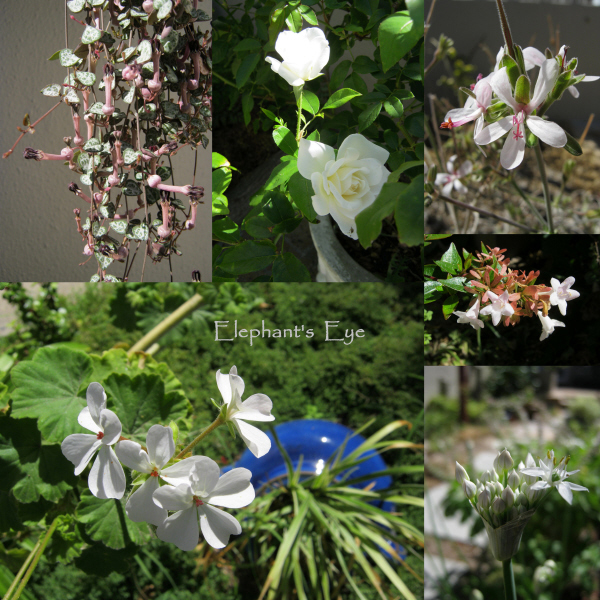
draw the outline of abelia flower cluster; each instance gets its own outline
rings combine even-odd
[[[177,455],[173,429],[157,424],[150,427],[146,437],[146,447],[122,436],[122,426],[116,414],[107,408],[107,396],[100,383],[90,383],[86,395],[87,405],[78,416],[79,424],[94,434],[73,434],[66,437],[61,446],[64,456],[75,465],[75,475],[81,475],[96,453],[98,453],[88,476],[89,489],[95,497],[121,499],[125,493],[126,479],[122,464],[137,473],[126,506],[126,514],[134,522],[145,522],[156,527],[156,534],[161,540],[173,543],[183,550],[190,551],[197,546],[200,532],[211,546],[218,549],[227,546],[230,535],[241,534],[241,526],[235,518],[216,507],[239,508],[248,506],[256,496],[251,481],[252,473],[246,468],[235,468],[221,476],[217,463],[205,456],[185,455],[190,446]],[[270,439],[262,432],[245,421],[272,421],[272,402],[265,394],[256,394],[241,402],[245,382],[237,374],[237,369],[233,366],[228,376],[217,370],[217,383],[224,401],[218,420],[236,429],[253,454],[259,458],[270,451]]]
[[[564,91],[568,89],[573,96],[578,97],[579,93],[574,86],[582,81],[595,81],[600,77],[577,74],[577,59],[566,60],[568,46],[563,46],[555,57],[548,49],[545,54],[532,47],[522,49],[515,44],[511,54],[503,46],[498,54],[494,71],[485,77],[480,74],[476,83],[470,89],[462,88],[469,96],[463,108],[449,110],[440,128],[451,129],[475,120],[474,140],[477,145],[486,145],[508,134],[499,158],[503,167],[508,170],[516,168],[523,160],[526,145],[530,147],[535,144],[537,137],[552,147],[565,147],[568,140],[566,132],[558,125],[542,117],[552,103],[561,98]],[[532,83],[527,72],[538,65],[540,69],[532,94]],[[528,140],[528,132],[535,136]]]
[[[551,306],[558,306],[562,315],[566,316],[567,302],[578,298],[580,293],[570,288],[575,282],[574,277],[568,277],[561,284],[556,278],[551,278],[551,287],[536,283],[540,271],[525,272],[508,268],[511,259],[504,256],[505,249],[488,247],[489,253],[481,252],[474,255],[465,276],[469,275],[474,278],[463,288],[474,296],[466,312],[456,311],[452,313],[459,317],[458,323],[469,324],[475,329],[483,328],[484,324],[480,316],[490,316],[494,327],[502,322],[504,326],[517,324],[522,317],[532,317],[537,315],[542,325],[541,341],[547,338],[558,327],[565,327],[564,323],[547,316]]]
[[[455,476],[470,503],[484,521],[493,553],[498,560],[507,560],[517,551],[523,529],[542,501],[553,487],[571,505],[573,498],[573,491],[589,491],[584,487],[566,480],[580,471],[567,471],[568,457],[564,457],[557,463],[553,450],[548,451],[546,459],[539,459],[538,467],[533,457],[529,452],[525,462],[521,461],[515,470],[515,464],[508,450],[504,449],[496,457],[490,470],[485,471],[473,482],[464,468],[456,461]]]

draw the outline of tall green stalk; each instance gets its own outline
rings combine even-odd
[[[301,135],[301,124],[302,106],[303,90],[303,86],[300,86],[299,91],[297,95],[298,109],[297,129],[296,132],[296,141],[299,142]]]
[[[503,575],[505,590],[505,600],[517,600],[516,588],[514,579],[514,575],[512,565],[512,558],[502,562],[503,568]]]
[[[508,53],[516,62],[516,58],[513,46],[513,42],[510,28],[502,0],[496,0],[498,10],[503,34]]]
[[[552,214],[551,196],[550,195],[547,177],[539,140],[538,140],[534,146],[536,159],[540,173],[542,184],[548,222],[549,233],[554,233]]]

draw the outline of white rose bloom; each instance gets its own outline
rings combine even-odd
[[[273,71],[281,76],[292,86],[301,86],[307,81],[314,79],[320,75],[322,70],[329,60],[330,52],[329,44],[322,30],[317,27],[312,27],[297,33],[290,31],[284,31],[279,34],[275,44],[275,50],[283,59],[283,63],[272,57],[266,57],[265,60],[270,63]]]
[[[330,214],[337,223],[344,234],[354,239],[358,239],[355,220],[357,214],[374,202],[388,178],[390,173],[384,165],[390,155],[388,151],[372,143],[360,134],[352,134],[343,141],[336,156],[333,148],[325,144],[304,139],[300,140],[298,156],[298,170],[303,177],[310,179],[315,194],[312,198],[313,206],[317,214],[322,216]]]

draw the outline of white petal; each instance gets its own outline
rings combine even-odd
[[[245,443],[254,456],[259,458],[268,453],[271,447],[271,441],[265,433],[258,429],[234,417],[233,422]]]
[[[524,158],[525,146],[525,141],[524,136],[515,138],[512,132],[508,135],[501,152],[500,161],[503,167],[508,170],[515,168],[520,165]]]
[[[231,508],[239,508],[247,506],[254,500],[255,492],[251,482],[252,473],[248,469],[242,468],[235,468],[222,476],[206,501],[211,504]]]
[[[529,476],[539,476],[541,477],[545,475],[545,470],[539,467],[529,467],[524,469],[520,469],[520,473],[522,473]]]
[[[230,535],[234,534],[239,535],[242,531],[240,524],[234,517],[227,513],[211,506],[207,504],[199,507],[200,524],[203,535],[208,544],[217,549],[223,548],[228,544]]]
[[[122,427],[120,421],[115,413],[108,409],[103,409],[100,414],[100,426],[105,436],[101,440],[103,445],[112,445],[118,441],[122,432]]]
[[[75,465],[75,475],[79,475],[85,468],[96,450],[101,446],[101,442],[95,435],[85,434],[73,434],[66,437],[61,445],[61,449],[64,456]]]
[[[271,64],[271,69],[285,79],[287,83],[293,86],[296,86],[304,84],[304,80],[298,77],[298,75],[291,71],[288,66],[275,59],[271,57],[266,57],[265,60]]]
[[[120,462],[131,469],[132,469],[141,473],[151,473],[152,467],[150,463],[148,454],[142,449],[141,445],[130,440],[125,440],[118,442],[115,446],[115,452]]]
[[[512,95],[512,90],[506,67],[504,67],[497,71],[491,79],[490,83],[493,89],[501,100],[511,107],[516,114],[519,110],[518,105]]]
[[[568,482],[565,482],[570,488],[573,491],[589,491],[588,488],[586,488],[577,484],[572,483]]]
[[[533,47],[527,47],[522,50],[523,55],[525,62],[525,67],[527,71],[536,66],[541,66],[546,59],[545,55],[540,51]]]
[[[595,81],[599,79],[600,79],[600,76],[588,76],[586,75],[583,79],[582,81],[584,82],[588,82]]]
[[[242,403],[240,412],[236,413],[236,418],[254,421],[272,421],[276,418],[270,414],[272,407],[272,402],[269,397],[264,394],[254,394],[248,398]]]
[[[578,98],[580,95],[579,91],[577,90],[575,86],[569,86],[567,89],[571,95],[575,98]]]
[[[78,414],[78,423],[83,427],[97,434],[100,430],[99,426],[94,420],[91,415],[89,408],[87,406]]]
[[[353,149],[357,150],[359,154],[358,159],[372,158],[383,165],[388,159],[390,153],[385,149],[373,143],[360,134],[351,134],[350,136],[346,137],[340,146],[338,153],[338,160],[345,157],[348,151]]]
[[[176,487],[168,485],[158,488],[153,494],[153,500],[156,505],[169,511],[178,511],[186,509],[194,504],[192,490],[188,484],[181,484]]]
[[[569,276],[563,281],[562,286],[563,286],[567,289],[571,287],[575,282],[575,278],[573,276]]]
[[[154,425],[149,429],[146,440],[150,461],[160,469],[171,459],[175,451],[175,446],[173,438],[173,432],[171,428],[158,425]]]
[[[560,72],[560,68],[555,58],[544,60],[540,68],[533,95],[529,105],[533,109],[537,108],[546,98],[548,94],[552,89]]]
[[[565,131],[557,124],[535,116],[528,116],[526,122],[527,127],[538,137],[547,144],[554,147],[564,147],[567,142],[567,137]]]
[[[494,326],[497,326],[500,320],[501,316],[500,311],[494,311],[490,314],[492,314],[492,321]]]
[[[334,148],[322,143],[304,139],[300,139],[297,164],[298,170],[303,177],[307,179],[311,179],[313,173],[323,173],[328,162],[335,160]]]
[[[126,504],[126,514],[133,522],[146,522],[158,526],[162,524],[167,517],[167,512],[164,508],[160,508],[153,500],[153,493],[159,488],[158,477],[149,477],[142,485],[142,486],[131,495]]]
[[[190,484],[194,495],[201,496],[208,496],[216,486],[218,482],[220,474],[220,469],[215,461],[205,456],[200,456],[198,461],[196,461],[190,472]]]
[[[218,388],[226,405],[231,402],[232,392],[229,380],[229,375],[221,373],[221,371],[217,369],[216,375],[216,379]]]
[[[474,138],[475,143],[479,145],[486,145],[498,139],[511,130],[513,126],[512,121],[512,117],[508,116],[483,128]]]
[[[458,179],[454,181],[454,187],[458,193],[465,195],[468,194],[468,188],[464,185]]]
[[[556,486],[560,495],[570,504],[572,504],[573,494],[570,487],[567,483],[563,482],[559,482]]]
[[[471,173],[473,169],[473,165],[471,161],[467,160],[460,167],[457,171],[456,173],[457,177],[461,178],[466,176],[470,174]]]
[[[561,315],[566,316],[567,304],[566,300],[564,299],[557,299],[557,304],[559,309],[561,313]]]
[[[94,382],[89,385],[86,392],[86,398],[91,417],[95,421],[97,425],[100,425],[100,414],[102,410],[106,408],[106,395],[102,386],[98,383]]]
[[[197,509],[193,504],[191,507],[180,511],[167,518],[158,528],[156,533],[159,539],[172,543],[182,550],[187,551],[192,551],[198,545],[199,539],[199,531]]]
[[[551,486],[547,481],[541,480],[543,481],[538,481],[533,484],[530,488],[532,490],[539,491],[537,490],[542,490],[548,488],[552,487]]]
[[[161,470],[160,477],[165,481],[172,485],[177,486],[181,484],[189,484],[189,478],[192,467],[199,461],[201,462],[206,457],[198,456],[191,456],[173,465]]]
[[[452,192],[452,190],[454,186],[454,183],[455,182],[451,181],[442,187],[442,194],[447,197],[449,197]]]
[[[90,472],[88,479],[88,483],[90,490],[96,497],[104,499],[111,498],[121,499],[123,495],[126,485],[126,478],[122,467],[113,449],[109,446],[103,445],[100,449]]]

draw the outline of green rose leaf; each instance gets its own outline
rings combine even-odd
[[[361,93],[356,91],[349,88],[343,88],[343,89],[336,91],[327,101],[321,110],[333,109],[343,105],[353,98],[361,95]]]
[[[418,175],[411,183],[408,187],[402,188],[403,184],[399,183],[388,183],[384,184],[382,191],[392,196],[396,195],[397,199],[395,211],[395,219],[398,232],[398,237],[400,242],[412,246],[423,243],[424,229],[424,206],[423,201],[424,175]]]
[[[312,280],[309,272],[302,262],[293,254],[289,252],[286,252],[279,256],[278,256],[273,265],[273,282],[309,282]]]
[[[370,106],[358,115],[359,128],[359,132],[363,131],[371,125],[376,119],[381,111],[382,107],[382,101]]]
[[[96,76],[94,73],[88,72],[77,71],[75,74],[76,78],[85,86],[93,86],[96,80]]]
[[[81,40],[83,44],[90,44],[94,43],[99,40],[102,36],[102,31],[88,25],[85,29],[82,35]]]
[[[212,152],[212,169],[216,169],[222,167],[229,167],[230,165],[229,160],[224,156],[216,152]]]
[[[228,217],[227,217],[213,221],[212,228],[213,239],[234,244],[240,241],[240,233],[238,225],[233,220]]]
[[[299,172],[295,172],[291,177],[288,183],[288,190],[293,201],[307,219],[312,222],[316,221],[318,216],[313,207],[312,198],[314,194],[311,181],[305,178],[299,173]]]
[[[263,214],[275,225],[279,224],[289,219],[293,219],[296,215],[292,206],[285,195],[279,192],[272,192],[266,197],[267,201],[263,207]]]
[[[286,127],[279,127],[273,131],[273,138],[277,146],[286,154],[292,156],[298,151],[298,144],[293,133]]]
[[[296,158],[288,161],[283,161],[275,167],[270,176],[267,180],[264,186],[266,190],[271,190],[287,182],[294,173],[298,171]]]
[[[302,108],[308,112],[314,115],[318,113],[320,105],[318,97],[313,93],[307,90],[304,90],[302,98]]]
[[[236,85],[239,89],[247,82],[250,76],[258,64],[261,57],[260,53],[252,53],[246,55],[243,59],[236,73]]]
[[[12,369],[12,381],[16,389],[12,392],[13,404],[11,416],[17,419],[24,418],[38,418],[38,425],[45,443],[61,443],[67,435],[81,432],[81,427],[77,421],[78,414],[86,406],[85,393],[91,368],[91,361],[85,353],[64,347],[46,347],[37,351],[32,360],[19,363]]]
[[[270,265],[276,259],[276,247],[272,242],[265,240],[263,241],[246,241],[235,247],[225,249],[223,253],[223,258],[220,265],[222,269],[233,275],[239,275],[260,270]]]
[[[368,248],[380,234],[382,229],[382,221],[387,217],[394,212],[399,194],[406,187],[406,184],[391,184],[392,188],[387,182],[382,188],[381,192],[372,204],[360,212],[356,218],[356,227],[359,240],[363,248]]]
[[[397,64],[417,43],[423,34],[423,24],[415,25],[408,12],[409,11],[400,11],[385,19],[379,26],[378,36],[381,52],[381,59],[384,73]]]
[[[412,20],[417,33],[419,37],[423,36],[424,32],[424,0],[406,0],[406,5],[408,9],[410,16]]]

